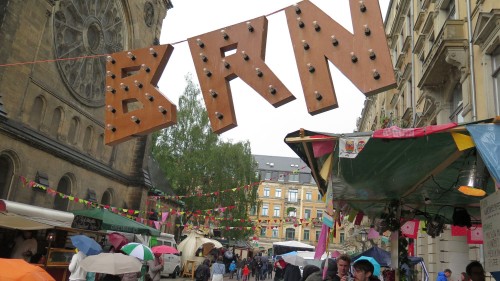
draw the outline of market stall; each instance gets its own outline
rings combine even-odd
[[[24,260],[44,268],[56,281],[63,281],[67,280],[68,274],[68,266],[72,257],[75,252],[69,238],[75,235],[84,234],[99,242],[102,242],[106,233],[97,231],[91,226],[100,223],[97,219],[87,220],[85,224],[80,224],[75,221],[75,215],[69,212],[65,212],[6,200],[0,200],[0,243],[5,246],[1,248],[0,257],[5,258],[11,258],[16,250],[16,245],[27,234],[34,239],[28,239],[32,244],[33,250],[29,256],[24,256]]]

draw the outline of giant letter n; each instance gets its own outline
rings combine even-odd
[[[396,84],[391,60],[383,26],[378,0],[350,0],[351,15],[354,34],[352,34],[317,7],[309,1],[303,1],[286,9],[287,21],[308,110],[311,115],[317,114],[338,107],[338,105],[328,64],[328,59],[362,92],[366,95],[372,95],[393,88]]]

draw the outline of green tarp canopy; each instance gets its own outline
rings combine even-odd
[[[322,193],[326,193],[329,182],[320,176],[321,171],[324,167],[330,153],[319,157],[315,156],[314,147],[320,142],[327,144],[329,141],[334,149],[332,166],[329,168],[334,202],[344,202],[356,210],[360,211],[372,218],[380,217],[391,202],[397,201],[401,203],[408,214],[402,214],[403,217],[419,217],[419,214],[438,214],[446,218],[451,223],[454,207],[461,207],[466,208],[472,217],[472,221],[480,221],[479,202],[483,197],[473,197],[462,194],[457,189],[459,174],[467,162],[473,159],[473,148],[459,151],[451,133],[459,133],[466,136],[470,135],[463,125],[452,129],[419,137],[395,139],[384,139],[371,137],[356,158],[339,158],[339,139],[365,136],[370,137],[374,132],[343,134],[322,133],[303,130],[295,131],[286,136],[285,141],[296,154],[307,163],[317,184],[319,189]],[[493,181],[491,177],[485,190],[489,195],[495,191]]]
[[[74,214],[97,219],[102,220],[102,230],[106,230],[124,232],[128,233],[141,234],[153,236],[159,236],[160,232],[155,229],[135,221],[114,213],[108,210],[102,209],[88,209],[86,210],[76,210],[71,212]]]

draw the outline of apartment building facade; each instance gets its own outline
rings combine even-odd
[[[400,127],[418,127],[455,122],[469,122],[491,118],[500,115],[500,56],[500,29],[497,23],[500,18],[500,0],[414,0],[391,0],[385,20],[385,27],[397,82],[397,88],[367,98],[357,125],[357,131],[371,131],[396,125]],[[432,238],[422,233],[416,241],[416,255],[424,257],[431,275],[434,276],[445,268],[449,268],[454,272],[462,272],[469,260],[482,260],[482,245],[468,245],[464,236],[452,236],[449,226],[440,237]],[[458,275],[453,274],[452,279],[457,279]]]
[[[307,166],[300,158],[258,155],[253,155],[259,166],[257,172],[262,182],[258,187],[259,205],[253,207],[250,211],[250,216],[258,225],[256,233],[259,245],[265,249],[272,248],[272,243],[282,241],[293,240],[316,246],[321,231],[322,219],[325,208],[325,203]],[[330,243],[332,249],[344,241],[345,234],[342,229]]]

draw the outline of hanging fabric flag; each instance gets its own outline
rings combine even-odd
[[[402,233],[404,236],[409,238],[416,239],[418,236],[419,225],[420,221],[418,220],[411,220],[406,222],[402,225],[400,229]]]
[[[467,236],[467,227],[463,227],[452,225],[451,228],[451,235],[454,236]]]
[[[315,158],[317,158],[327,154],[333,152],[334,148],[335,148],[334,144],[335,144],[333,140],[327,140],[325,141],[318,141],[312,142],[313,154]],[[325,138],[330,138],[332,137],[321,135],[316,135],[309,138],[313,138],[318,139]]]
[[[168,217],[169,213],[167,212],[163,212],[162,215],[162,222],[165,222]]]
[[[314,259],[319,260],[320,260],[323,254],[325,253],[327,240],[328,236],[329,228],[327,225],[323,224],[322,227],[318,241],[316,247],[315,256],[314,254]]]
[[[483,244],[483,232],[482,225],[474,225],[469,229],[467,231],[467,243],[470,244]]]
[[[480,155],[492,177],[497,183],[500,182],[500,124],[489,124],[485,125],[481,124],[476,125],[467,125],[466,127],[472,136]]]
[[[364,216],[364,213],[363,212],[359,212],[356,216],[354,221],[354,225],[360,225],[362,220]]]
[[[367,239],[369,240],[372,239],[376,239],[380,237],[380,235],[378,231],[376,231],[374,227],[371,227],[368,233]]]
[[[326,202],[325,211],[323,215],[323,224],[324,224],[331,228],[333,227],[334,221],[333,214],[334,216],[333,196],[333,187],[331,181],[328,185],[328,187],[326,195]]]
[[[368,141],[370,137],[352,137],[350,138],[340,138],[339,141],[339,157],[344,158],[354,158],[361,152]]]

